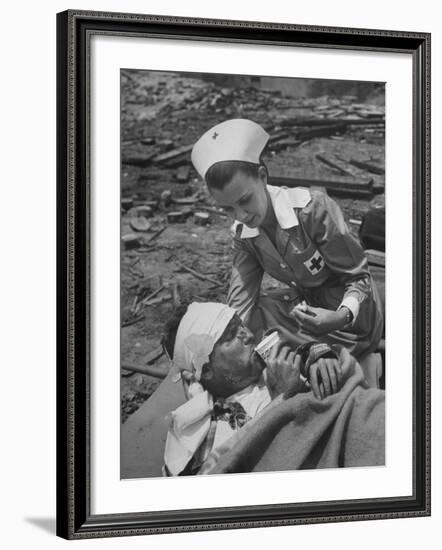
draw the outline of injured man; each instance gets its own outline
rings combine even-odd
[[[376,466],[385,464],[385,394],[383,390],[367,387],[361,367],[345,348],[319,343],[307,343],[293,350],[278,339],[264,351],[231,307],[218,303],[192,303],[179,321],[169,327],[164,339],[165,348],[179,371],[188,401],[170,413],[164,460],[164,474],[169,476],[361,466]]]

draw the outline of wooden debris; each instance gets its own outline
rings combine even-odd
[[[312,179],[288,177],[274,176],[269,178],[269,184],[282,187],[283,186],[291,188],[294,187],[324,187],[329,195],[336,196],[354,198],[371,198],[373,194],[372,188],[373,184],[373,180],[371,179],[358,181],[340,181],[317,179]]]
[[[143,303],[143,306],[146,307],[153,305],[158,305],[162,303],[166,302],[172,299],[172,295],[169,294],[169,295],[162,297],[154,298],[148,301]]]
[[[172,224],[177,223],[185,223],[187,219],[189,216],[187,212],[185,211],[173,211],[175,212],[171,212],[167,213],[167,219],[168,223]]]
[[[154,159],[157,153],[153,153],[147,154],[135,154],[128,156],[122,158],[122,164],[127,165],[132,165],[140,167],[147,167]]]
[[[182,205],[192,205],[199,201],[200,199],[200,193],[196,193],[196,194],[187,197],[177,198],[172,198],[172,202],[175,204]]]
[[[138,198],[133,200],[133,206],[134,208],[143,207],[149,207],[152,211],[153,212],[157,210],[158,209],[159,201],[157,200],[149,200],[141,198]]]
[[[346,118],[320,118],[307,119],[297,118],[289,118],[280,122],[282,127],[306,126],[318,126],[333,125],[343,123],[349,126],[385,125],[385,121],[384,117],[374,118],[369,119],[357,118],[353,116]]]
[[[178,260],[177,261],[177,262],[183,270],[184,270],[195,276],[197,278],[201,280],[209,282],[214,285],[221,287],[224,285],[220,282],[207,276],[202,274],[187,266]]]
[[[201,226],[208,225],[210,222],[210,217],[209,213],[205,212],[195,212],[194,215],[194,223],[197,225],[203,225]]]
[[[138,217],[133,217],[131,218],[129,223],[131,228],[135,231],[142,232],[146,232],[150,230],[151,226],[151,224],[148,219],[142,216],[136,216]]]
[[[125,250],[129,250],[137,248],[141,245],[141,242],[138,236],[134,234],[130,233],[130,234],[123,235],[121,239],[122,241],[123,246]]]
[[[355,166],[359,168],[363,169],[369,172],[379,175],[384,175],[385,173],[385,169],[379,166],[365,161],[361,161],[354,159],[350,159],[350,163]]]
[[[123,320],[122,325],[123,328],[129,326],[130,326],[144,319],[145,317],[144,313],[139,315],[134,317],[132,316],[125,320]]]
[[[163,290],[165,289],[165,286],[163,285],[162,284],[159,288],[152,292],[146,297],[142,300],[140,302],[141,305],[143,305],[148,302],[156,296]]]
[[[176,180],[180,183],[187,183],[189,179],[190,173],[190,166],[186,165],[187,166],[180,166],[178,170],[175,175]]]
[[[344,133],[347,129],[347,123],[340,123],[338,124],[319,126],[312,128],[300,131],[296,133],[296,137],[301,141],[305,141],[313,138],[320,137],[327,137],[336,134]]]
[[[381,267],[385,267],[385,252],[382,252],[377,250],[372,249],[364,250],[367,257],[369,265],[372,265]]]
[[[377,195],[382,194],[385,192],[385,183],[375,182],[373,184],[373,194]]]
[[[181,300],[180,289],[178,283],[175,282],[172,287],[172,295],[173,305],[174,309],[177,309],[181,304]]]
[[[140,138],[140,143],[147,146],[152,145],[154,145],[156,140],[152,137],[145,137],[141,139]]]
[[[172,194],[170,190],[164,190],[161,194],[161,200],[162,204],[166,207],[170,205],[172,201]]]
[[[358,115],[363,117],[370,118],[378,118],[384,116],[384,112],[377,110],[373,110],[359,109],[358,111]]]
[[[165,225],[155,232],[150,238],[145,241],[145,245],[146,244],[153,241],[155,239],[168,227]]]
[[[289,136],[288,132],[284,130],[280,130],[270,135],[269,139],[267,143],[268,146],[273,145],[278,141],[289,137]]]
[[[301,141],[296,139],[290,138],[286,138],[288,139],[283,139],[272,144],[270,148],[274,151],[279,151],[283,149],[285,149],[289,147],[296,147],[300,145]]]
[[[349,219],[349,223],[356,226],[360,227],[362,224],[362,220],[354,219]]]
[[[134,299],[130,308],[130,312],[133,314],[135,311],[137,304],[138,299],[138,295],[139,294],[135,295]]]
[[[141,374],[146,374],[156,376],[150,373],[155,371],[149,368],[149,372],[142,372],[137,369],[146,369],[152,365],[165,354],[164,348],[161,345],[156,348],[144,358],[144,363],[141,365],[128,364],[126,363],[122,365],[123,371],[126,370],[131,374],[134,372],[141,372]],[[123,372],[124,375],[128,373]],[[158,372],[158,369],[154,372]]]
[[[124,210],[127,211],[132,208],[134,203],[133,198],[122,198],[121,201],[121,205]]]
[[[168,139],[165,139],[158,141],[157,144],[158,145],[164,149],[165,151],[169,151],[173,149],[174,147],[174,143],[172,140]]]
[[[316,153],[316,158],[321,162],[339,172],[344,175],[350,176],[354,176],[354,173],[345,168],[342,162],[335,158],[331,156],[324,153]]]
[[[147,365],[140,365],[124,362],[121,367],[124,371],[130,371],[130,375],[134,372],[143,374],[157,378],[163,379],[167,377],[169,371],[167,368],[151,366]]]
[[[172,167],[177,166],[184,163],[188,163],[190,159],[189,155],[193,147],[193,144],[187,146],[181,147],[165,153],[158,155],[153,158],[153,162],[157,164],[163,164],[167,166]]]
[[[149,218],[152,217],[153,213],[152,209],[149,205],[143,204],[141,205],[136,207],[134,211],[135,214],[139,217]]]
[[[140,248],[136,251],[140,254],[144,254],[149,253],[157,249],[158,247],[158,245],[147,246],[142,244]]]

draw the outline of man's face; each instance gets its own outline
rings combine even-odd
[[[236,314],[215,346],[210,358],[210,365],[204,371],[202,382],[210,392],[218,397],[226,397],[233,394],[253,383],[258,381],[264,367],[262,360],[254,351],[256,342],[254,336],[242,323]]]
[[[241,171],[236,172],[232,179],[221,189],[210,189],[211,194],[219,206],[223,208],[233,219],[245,224],[251,228],[258,228],[263,222],[266,215],[268,204],[268,199],[266,189],[266,172],[264,167],[261,166],[258,179],[245,174]]]

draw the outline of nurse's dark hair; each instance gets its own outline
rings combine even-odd
[[[165,323],[161,337],[161,345],[171,359],[173,359],[173,355],[176,337],[179,325],[188,308],[188,304],[183,304],[176,308],[169,319]],[[238,328],[241,323],[240,318],[235,314],[226,327],[221,337],[217,342],[217,344],[232,340],[235,336]]]
[[[265,164],[260,160],[260,164],[242,161],[221,161],[214,164],[206,171],[205,179],[207,186],[214,189],[221,190],[227,185],[238,172],[240,172],[246,176],[257,178],[259,173],[259,169],[262,165],[267,170]]]

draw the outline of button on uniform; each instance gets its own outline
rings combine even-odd
[[[283,263],[282,261],[280,264],[280,266],[282,269],[286,269],[287,268],[287,264]]]

